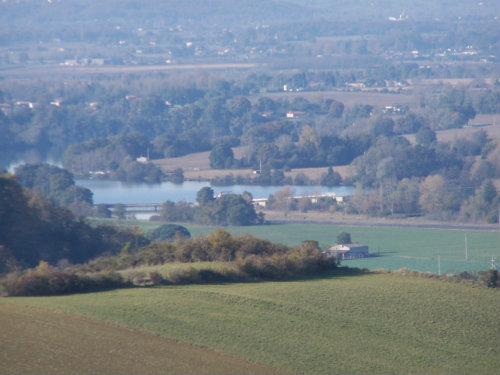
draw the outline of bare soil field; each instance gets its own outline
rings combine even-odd
[[[381,107],[393,105],[407,105],[411,106],[415,104],[416,100],[414,96],[410,94],[396,94],[369,92],[365,92],[361,91],[357,92],[337,91],[320,91],[310,92],[303,91],[299,92],[290,92],[268,93],[261,94],[249,99],[256,101],[259,97],[264,96],[268,97],[274,100],[279,99],[287,99],[291,101],[297,97],[302,97],[314,103],[318,103],[322,100],[331,99],[342,102],[345,106],[350,107],[354,106],[356,104],[367,104],[377,107]]]
[[[183,64],[161,65],[124,66],[62,66],[58,65],[30,66],[29,67],[23,66],[5,69],[1,69],[0,71],[3,76],[21,76],[44,75],[62,75],[66,74],[77,75],[100,74],[133,73],[144,73],[170,71],[183,70],[206,70],[245,69],[256,68],[260,64],[248,63],[225,63],[213,64],[208,63],[204,64]]]
[[[150,162],[158,166],[165,172],[171,172],[179,168],[183,168],[185,180],[210,180],[216,178],[221,178],[228,175],[250,177],[256,177],[252,170],[248,169],[226,169],[222,170],[210,169],[209,160],[209,156],[210,152],[205,152],[195,153],[180,157],[159,159]],[[304,173],[311,181],[319,181],[322,174],[327,172],[328,167],[320,167],[316,168],[297,168],[285,173],[285,176],[294,179],[300,173]],[[343,179],[352,177],[353,173],[352,167],[348,165],[346,166],[336,166],[332,168],[341,175]],[[241,159],[248,150],[247,146],[233,147],[233,152],[236,159]]]
[[[206,152],[193,153],[185,156],[152,160],[151,162],[159,167],[166,172],[174,171],[175,169],[182,168],[186,177],[186,172],[194,172],[194,176],[198,172],[205,171],[210,169],[209,159],[210,151],[204,151]],[[234,147],[233,152],[235,158],[240,159],[244,156],[248,149],[247,145],[246,146]]]
[[[183,168],[185,175],[187,171],[201,171],[205,170],[210,169],[209,161],[209,157],[210,151],[205,152],[195,153],[180,157],[159,159],[157,160],[152,160],[151,162],[159,167],[166,172],[170,172],[176,169]]]
[[[327,173],[328,167],[317,167],[315,168],[299,168],[293,169],[289,172],[285,172],[285,176],[294,178],[300,173],[305,174],[310,180],[315,181],[319,181],[322,174]],[[343,179],[352,177],[354,173],[354,169],[349,165],[342,166],[333,166],[332,169],[336,172],[340,174]]]
[[[228,175],[231,175],[235,177],[240,176],[248,178],[255,178],[257,175],[251,170],[234,169],[222,170],[209,169],[205,170],[192,170],[184,171],[184,177],[188,180],[209,180],[217,178],[222,178]],[[291,177],[293,180],[299,174],[305,174],[309,180],[315,183],[319,183],[322,174],[327,172],[328,167],[318,167],[316,168],[298,168],[284,173],[285,177]],[[332,169],[339,173],[343,179],[352,177],[354,172],[351,166],[336,166]]]
[[[437,86],[441,85],[462,86],[467,86],[473,83],[479,79],[473,78],[435,78],[433,79],[419,79],[413,83],[423,86]],[[494,83],[494,79],[490,78],[485,78],[480,80],[486,84],[491,85]]]
[[[490,139],[500,139],[500,115],[479,115],[471,122],[472,126],[456,129],[441,130],[436,132],[436,137],[439,142],[452,142],[460,138],[467,138],[477,132],[484,131]],[[415,143],[415,134],[405,135],[405,136],[411,143]],[[478,124],[491,124],[493,125],[475,126]]]

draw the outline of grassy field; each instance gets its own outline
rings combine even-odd
[[[270,282],[220,285],[199,285],[120,290],[80,295],[36,298],[8,298],[0,300],[2,331],[2,373],[31,372],[42,362],[68,363],[81,349],[88,360],[88,365],[114,357],[114,343],[135,340],[137,331],[215,351],[290,373],[343,374],[498,374],[500,366],[498,291],[471,285],[396,274],[377,273],[370,275],[315,279],[290,282]],[[131,329],[130,336],[125,339],[111,332],[109,342],[103,340],[101,348],[91,348],[92,341],[84,341],[80,347],[80,337],[93,337],[92,329],[80,328],[79,324],[95,324],[87,318],[113,324]],[[136,358],[143,364],[143,372],[155,372],[155,352],[146,357],[127,357],[125,348],[115,356],[125,366]],[[22,346],[44,352],[46,347],[51,353],[47,359],[23,353]],[[50,335],[74,336],[71,346]],[[60,312],[56,315],[40,314],[33,308],[43,308]],[[76,318],[74,324],[66,327],[64,319],[81,314],[85,319]],[[180,353],[174,363],[185,361],[188,354]],[[22,365],[12,359],[17,357],[23,360]],[[14,320],[18,328],[9,327]]]
[[[0,302],[0,374],[184,374],[191,373],[204,374],[223,373],[227,374],[242,373],[252,374],[257,373],[265,374],[274,372],[272,370],[234,357],[166,339],[158,336],[79,316],[41,309],[9,304]]]
[[[317,240],[323,249],[334,243],[338,234],[343,231],[350,232],[353,242],[360,242],[369,245],[370,252],[381,256],[356,260],[344,261],[344,265],[363,268],[396,270],[404,267],[409,269],[425,272],[438,273],[439,265],[442,273],[459,273],[465,271],[476,271],[489,269],[491,264],[491,258],[495,256],[497,264],[500,258],[500,240],[498,231],[460,230],[446,230],[411,228],[398,228],[366,227],[300,224],[271,225],[238,227],[230,227],[224,228],[233,234],[247,234],[292,246],[298,245],[305,240]],[[202,226],[183,224],[191,232],[192,236],[207,234],[217,228],[212,226]],[[146,231],[156,228],[160,223],[135,221],[123,221],[122,225],[138,225]],[[465,260],[465,235],[467,235],[468,261]],[[441,259],[438,266],[438,254]]]

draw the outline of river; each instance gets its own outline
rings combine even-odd
[[[182,184],[176,184],[169,182],[164,182],[160,184],[131,184],[118,181],[96,180],[77,180],[75,184],[90,189],[93,193],[94,204],[139,203],[160,203],[169,200],[175,202],[181,201],[194,202],[198,191],[203,187],[209,186],[213,189],[216,195],[221,192],[228,192],[240,194],[246,191],[250,192],[254,198],[266,198],[271,194],[283,188],[283,186],[266,186],[246,185],[220,186],[212,186],[208,182],[190,181],[186,181]],[[353,194],[354,187],[339,186],[331,188],[317,185],[310,186],[295,186],[289,187],[294,191],[294,195],[329,193],[334,193],[338,196],[344,196]]]

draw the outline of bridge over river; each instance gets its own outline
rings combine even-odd
[[[126,203],[121,205],[126,209],[126,213],[159,213],[162,203]],[[103,204],[107,208],[112,210],[117,204]]]
[[[143,214],[159,213],[162,203],[122,203],[127,213],[133,214],[136,213],[145,213]],[[321,198],[330,198],[341,204],[343,201],[343,196],[338,196],[334,193],[322,193],[320,194],[306,194],[295,196],[291,196],[287,199],[294,200],[308,199],[312,201],[311,202],[315,203]],[[268,198],[253,198],[252,203],[256,206],[266,207]],[[117,204],[103,204],[109,209],[113,209]],[[222,197],[223,193],[220,193],[215,199]],[[195,205],[198,203],[193,203],[191,204]]]

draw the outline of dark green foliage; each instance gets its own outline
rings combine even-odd
[[[489,270],[477,272],[463,272],[455,276],[459,279],[464,280],[469,280],[479,282],[483,285],[492,288],[496,288],[500,287],[500,278],[499,273],[497,269],[489,269]]]
[[[197,193],[196,202],[201,206],[203,206],[215,200],[213,188],[208,187],[202,187]]]
[[[194,219],[195,221],[203,224],[222,225],[250,225],[258,223],[258,218],[252,203],[244,199],[241,195],[233,194],[226,194],[216,199],[196,208]]]
[[[497,191],[495,187],[495,186],[491,180],[486,180],[481,189],[480,194],[481,198],[486,204],[490,205],[494,202],[493,201],[497,196]]]
[[[481,274],[481,279],[483,283],[489,287],[494,288],[496,288],[500,286],[499,282],[500,282],[499,274],[498,270],[494,269],[489,269],[491,270],[486,271]]]
[[[469,98],[467,96],[464,88],[450,87],[440,96],[439,100],[438,107],[445,110],[445,116],[450,117],[456,115],[457,121],[440,126],[442,129],[450,127],[459,127],[465,124],[470,119],[475,117],[476,113]]]
[[[439,155],[434,148],[418,145],[412,146],[404,137],[394,137],[390,139],[383,137],[379,137],[376,142],[364,155],[357,158],[354,162],[358,170],[356,178],[362,185],[368,187],[377,186],[390,179],[394,179],[398,181],[404,178],[419,177],[424,177],[441,168],[447,167],[452,170],[452,166],[445,163],[455,163],[459,162],[444,149]]]
[[[149,239],[153,241],[171,241],[177,238],[190,238],[191,236],[190,232],[184,227],[179,225],[171,224],[165,224],[160,226],[151,232],[148,236]]]
[[[93,202],[93,194],[89,189],[78,186],[76,186],[72,174],[64,169],[55,166],[39,163],[37,164],[26,164],[19,167],[15,170],[20,185],[29,188],[35,193],[56,205],[61,206],[68,207],[73,203],[81,202],[91,205]]]
[[[341,232],[337,237],[337,244],[348,244],[352,243],[350,233],[345,232]]]
[[[178,222],[189,222],[193,221],[195,209],[192,205],[184,201],[182,201],[175,203],[171,201],[165,201],[161,206],[160,215],[151,219],[156,220],[160,220]]]
[[[477,100],[476,108],[479,113],[489,114],[498,113],[500,112],[500,91],[487,90],[481,94]]]
[[[225,194],[219,197],[215,198],[213,189],[209,187],[204,187],[198,191],[196,200],[199,206],[193,206],[185,202],[176,202],[168,201],[162,204],[160,212],[160,216],[154,217],[153,220],[161,220],[179,222],[189,222],[193,221],[200,224],[223,225],[248,225],[257,224],[263,220],[258,216],[252,203],[248,196],[244,196],[235,194]]]
[[[362,154],[370,146],[371,140],[369,137],[350,138],[348,137],[342,138],[331,135],[326,135],[317,138],[316,142],[291,143],[281,149],[274,143],[259,143],[259,146],[255,148],[250,156],[249,161],[253,169],[259,169],[261,164],[263,172],[287,167],[292,168],[318,167],[332,165],[344,165],[348,164],[358,156]]]
[[[183,169],[181,168],[177,168],[166,176],[166,180],[174,183],[175,184],[182,184],[184,181],[184,176]]]
[[[11,268],[18,266],[34,266],[42,260],[55,264],[60,260],[65,259],[72,263],[80,263],[107,252],[111,254],[119,252],[126,242],[130,242],[134,248],[144,246],[147,242],[140,232],[129,230],[120,231],[116,228],[108,226],[100,226],[94,229],[82,219],[77,219],[69,210],[56,207],[40,198],[23,191],[13,176],[5,175],[0,177],[0,241],[1,255],[0,263],[7,264],[12,264]]]
[[[306,243],[297,248],[293,249],[282,255],[273,255],[269,257],[260,257],[253,255],[238,260],[237,265],[240,271],[252,278],[277,279],[298,276],[303,276],[320,274],[331,271],[337,267],[337,261],[333,258],[328,258],[316,247],[312,247]]]
[[[380,135],[384,135],[388,137],[392,136],[394,133],[394,122],[391,118],[387,117],[379,116],[375,121],[372,128],[372,132],[375,137]]]
[[[349,118],[354,120],[360,118],[365,118],[369,117],[372,112],[373,108],[373,106],[369,105],[361,105],[357,104],[355,105],[354,105],[349,114]]]
[[[224,143],[220,143],[215,145],[209,156],[210,167],[214,169],[230,169],[234,162],[234,157],[233,152],[229,144]]]
[[[426,125],[425,119],[421,116],[410,112],[403,117],[399,118],[396,122],[394,128],[395,133],[400,134],[409,134],[416,133],[418,130]]]
[[[64,153],[62,160],[64,166],[73,172],[81,175],[85,175],[96,172],[104,173],[104,177],[130,181],[160,182],[163,175],[162,171],[156,165],[149,163],[138,163],[136,159],[147,154],[149,147],[149,143],[142,133],[132,132],[133,133],[116,136],[111,136],[107,138],[97,138],[81,143],[74,144],[68,147]]]
[[[328,114],[331,116],[335,118],[340,118],[342,115],[344,111],[344,104],[341,102],[335,101],[331,103],[328,109]]]
[[[333,171],[332,167],[329,167],[326,174],[322,174],[320,182],[321,185],[330,187],[337,186],[341,185],[342,181],[342,179],[339,173]]]
[[[419,129],[416,134],[416,141],[418,144],[425,145],[429,145],[436,141],[436,136],[435,132],[430,129],[429,127],[425,126]]]

